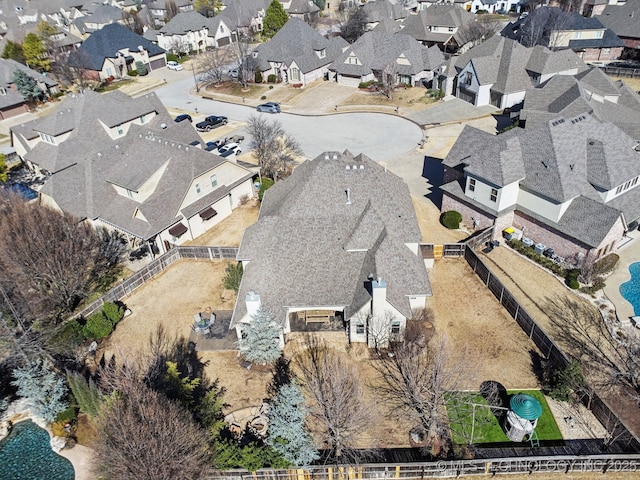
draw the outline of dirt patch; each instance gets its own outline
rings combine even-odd
[[[140,354],[147,351],[150,335],[161,324],[169,336],[180,336],[189,337],[194,315],[209,306],[215,309],[231,310],[234,306],[236,295],[234,291],[223,289],[222,282],[228,261],[202,261],[182,260],[177,262],[154,279],[123,299],[132,314],[121,321],[103,348],[107,355],[116,354],[116,356]]]
[[[439,244],[448,243],[455,243],[467,237],[468,233],[462,230],[450,230],[443,226],[439,221],[440,213],[438,209],[432,202],[428,202],[414,196],[411,196],[422,236],[422,243],[429,243]]]
[[[231,215],[194,240],[185,243],[184,246],[191,246],[195,245],[202,246],[224,246],[239,247],[245,230],[249,226],[256,222],[259,214],[259,202],[255,199],[249,203],[236,208]]]

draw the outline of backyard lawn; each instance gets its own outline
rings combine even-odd
[[[505,442],[510,441],[504,432],[496,416],[500,414],[500,411],[492,412],[486,399],[478,392],[461,392],[451,396],[447,402],[447,409],[453,440],[456,444],[479,444]],[[542,406],[543,411],[542,415],[538,420],[536,430],[539,440],[562,440],[562,436],[544,396],[539,390],[515,390],[506,392],[511,396],[520,393],[525,393],[537,399]],[[486,405],[486,407],[476,406],[474,418],[472,404],[481,405]]]

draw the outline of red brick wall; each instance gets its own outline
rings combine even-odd
[[[640,39],[636,38],[621,38],[627,48],[635,49],[640,48]]]
[[[592,61],[596,61],[607,62],[619,59],[621,56],[624,47],[617,47],[615,48],[610,48],[608,54],[605,54],[605,49],[586,49],[582,56],[583,60],[587,62]]]

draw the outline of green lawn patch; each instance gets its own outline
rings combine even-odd
[[[510,442],[499,423],[498,418],[500,411],[492,412],[486,400],[477,392],[452,392],[447,397],[447,409],[450,427],[454,443],[459,444],[483,444],[505,442]],[[537,424],[536,431],[540,440],[562,440],[562,436],[549,407],[542,393],[538,390],[527,390],[523,391],[508,391],[509,396],[519,393],[525,393],[537,399],[542,404],[543,412]],[[475,409],[475,417],[473,404],[479,405]]]

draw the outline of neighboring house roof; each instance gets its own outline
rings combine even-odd
[[[5,89],[5,93],[0,96],[0,109],[4,110],[13,107],[24,104],[25,100],[23,96],[18,92],[11,89]]]
[[[258,64],[261,70],[265,71],[271,68],[269,62],[281,62],[288,66],[294,61],[302,73],[306,73],[329,64],[339,55],[347,44],[341,37],[325,38],[301,19],[297,18],[290,18],[284,26],[276,33],[272,39],[256,48]],[[324,50],[325,55],[322,59],[317,53]]]
[[[89,4],[90,10],[86,16],[79,17],[71,22],[77,27],[79,31],[83,33],[95,30],[90,28],[85,24],[90,23],[100,25],[105,25],[121,21],[123,18],[123,10],[117,7],[107,4],[100,4],[96,6]]]
[[[402,20],[408,16],[408,12],[399,4],[392,3],[388,0],[376,0],[378,1],[368,2],[360,7],[366,15],[367,23],[373,23],[382,21],[385,18],[389,18],[393,20]]]
[[[200,202],[208,202],[203,208],[226,195],[233,184],[222,186],[204,198],[180,210],[185,194],[194,178],[226,162],[222,158],[187,144],[200,138],[188,122],[174,123],[155,94],[132,99],[119,91],[104,95],[88,91],[84,94],[66,97],[54,114],[12,130],[16,134],[26,136],[38,132],[54,132],[58,134],[71,130],[69,137],[57,146],[40,141],[24,157],[51,173],[41,192],[51,197],[61,209],[81,218],[99,219],[138,237],[146,239],[169,227],[180,218],[180,213],[195,215]],[[157,115],[144,125],[132,124],[126,136],[112,140],[101,125],[119,124],[151,112]],[[157,174],[160,180],[149,197],[140,202],[118,194],[112,184],[135,191]],[[239,176],[232,183],[252,177],[251,171],[238,167]]]
[[[21,70],[38,82],[42,83],[50,87],[58,86],[58,84],[52,77],[46,76],[12,59],[0,59],[0,86],[6,87],[14,83],[14,72],[17,70]]]
[[[93,33],[76,51],[71,53],[69,57],[69,64],[75,67],[98,71],[102,69],[105,58],[115,58],[120,50],[127,49],[131,51],[138,51],[140,46],[146,50],[151,57],[165,53],[163,49],[125,27],[117,23],[112,23]]]
[[[471,22],[475,21],[475,15],[469,12],[465,9],[459,6],[451,4],[436,4],[415,14],[409,15],[405,20],[402,32],[422,42],[428,42],[445,43],[453,36],[458,44],[462,43],[458,33],[433,31],[433,27],[453,27],[454,29],[463,28]]]
[[[412,37],[401,33],[397,34],[391,34],[375,31],[369,31],[360,37],[343,52],[338,57],[331,65],[329,69],[343,75],[354,76],[361,76],[370,74],[374,70],[381,71],[389,65],[393,65],[397,74],[414,75],[424,71],[430,71],[434,70],[444,63],[444,56],[436,46],[427,48]],[[349,63],[347,59],[355,55],[360,64]]]
[[[535,212],[528,211],[520,207],[515,208],[593,247],[600,244],[621,213],[621,209],[615,207],[624,200],[604,204],[597,192],[611,190],[640,174],[640,154],[633,149],[637,143],[612,123],[601,122],[585,113],[573,118],[558,116],[554,119],[526,129],[513,129],[501,135],[492,136],[467,125],[444,162],[449,168],[463,164],[466,173],[476,175],[500,187],[513,182],[524,170],[524,177],[519,182],[520,188],[553,202],[572,202],[557,224]],[[633,207],[627,203],[628,211],[625,217],[630,221],[640,216],[640,202]],[[444,189],[454,194],[459,194],[459,187],[448,185]],[[504,161],[507,157],[519,165],[511,165]]]
[[[592,115],[600,121],[607,122],[614,124],[632,138],[640,141],[640,95],[620,81],[614,82],[598,68],[593,68],[575,76],[555,76],[539,87],[528,90],[520,118],[526,121],[527,128],[548,121],[561,115],[566,118],[572,118],[584,113]]]
[[[247,28],[251,26],[253,20],[258,18],[260,12],[266,12],[271,0],[243,0],[229,2],[227,6],[215,17],[220,17],[232,31],[242,27]]]
[[[531,74],[545,75],[573,70],[583,71],[588,68],[575,52],[569,50],[551,51],[545,47],[539,46],[528,48],[513,40],[498,35],[494,36],[457,57],[455,61],[455,68],[458,73],[471,61],[480,85],[493,85],[491,89],[504,94],[515,92],[524,91],[532,86]]]
[[[602,24],[615,32],[618,36],[628,38],[640,38],[640,0],[628,0],[624,3],[619,3],[615,5],[610,4],[605,7],[603,13],[595,18],[599,19]]]
[[[319,7],[311,0],[291,0],[289,6],[286,10],[287,13],[291,15],[292,14],[302,15],[307,14],[312,14],[316,13],[320,11]]]
[[[187,12],[179,13],[160,29],[159,32],[166,35],[183,35],[189,32],[196,32],[210,28],[211,23],[211,19],[208,18],[195,11],[189,11]]]
[[[409,302],[410,295],[431,295],[431,290],[423,260],[412,252],[405,244],[419,244],[421,236],[407,185],[398,177],[364,155],[355,156],[347,151],[325,153],[298,166],[289,178],[274,185],[264,195],[258,222],[246,230],[237,256],[238,260],[250,260],[245,268],[231,327],[246,315],[245,295],[252,290],[259,294],[263,305],[275,313],[278,320],[284,320],[287,308],[345,307],[345,320],[359,311],[371,298],[364,286],[369,275],[381,276],[387,283],[387,299],[402,315],[411,318],[412,314]]]

